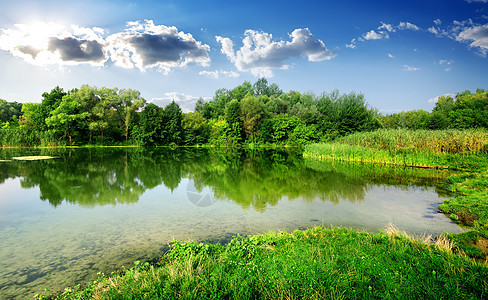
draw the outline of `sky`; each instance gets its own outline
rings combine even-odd
[[[319,95],[337,89],[342,93],[363,93],[368,104],[385,114],[418,109],[431,110],[439,96],[480,88],[488,89],[488,0],[418,0],[372,1],[356,0],[334,1],[209,1],[187,0],[119,1],[109,0],[69,1],[0,0],[0,99],[21,102],[40,102],[43,94],[58,85],[67,90],[86,85],[137,89],[147,101],[164,106],[174,99],[185,112],[192,111],[197,98],[211,99],[218,88],[233,88],[246,80],[252,83],[263,76],[286,92],[291,90]]]

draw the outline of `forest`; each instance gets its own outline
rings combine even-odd
[[[276,83],[269,84],[264,77],[251,84],[248,80],[233,89],[218,89],[211,101],[198,100],[193,112],[183,113],[175,100],[163,108],[146,101],[138,90],[88,86],[84,85],[79,88],[67,91],[58,86],[42,94],[41,103],[24,103],[10,102],[0,99],[0,146],[55,146],[78,145],[133,145],[154,146],[201,145],[232,146],[244,144],[254,144],[301,145],[313,142],[328,141],[356,132],[371,131],[381,128],[432,129],[443,129],[488,128],[488,92],[480,88],[475,93],[465,91],[452,96],[440,96],[432,111],[419,110],[383,115],[368,105],[363,94],[354,92],[343,94],[336,90],[318,95],[293,91],[283,92]]]

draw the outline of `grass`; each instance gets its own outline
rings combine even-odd
[[[406,151],[411,150],[432,153],[466,153],[484,151],[488,150],[488,131],[484,129],[452,130],[415,130],[399,129],[395,130],[389,129],[376,130],[378,131],[356,133],[339,139],[337,141],[343,144],[356,145],[374,149],[391,151],[395,152],[401,150]]]
[[[438,168],[446,168],[458,171],[446,179],[444,186],[451,191],[455,193],[455,197],[440,205],[439,210],[445,213],[454,221],[467,226],[471,231],[465,233],[449,235],[449,239],[456,245],[456,251],[461,251],[474,258],[486,260],[488,256],[488,237],[488,132],[484,130],[454,130],[432,131],[386,130],[379,130],[374,132],[358,133],[345,137],[328,144],[313,144],[305,147],[304,156],[312,158],[380,164],[386,164],[419,167]]]
[[[84,288],[68,289],[56,299],[270,299],[434,299],[442,298],[455,299],[480,299],[488,297],[488,268],[464,256],[456,255],[449,251],[449,242],[439,241],[435,244],[414,240],[393,229],[379,234],[370,234],[346,229],[317,227],[306,231],[284,232],[235,238],[226,246],[192,242],[174,242],[171,249],[161,260],[157,266],[136,262],[136,266],[119,274],[102,276]],[[37,299],[46,299],[43,295]]]
[[[457,169],[462,162],[467,156],[472,157],[474,153],[480,153],[488,151],[488,130],[448,130],[436,131],[420,130],[416,131],[399,129],[400,130],[379,130],[371,132],[357,133],[338,139],[331,143],[310,144],[305,147],[304,156],[314,158],[365,163],[375,163],[414,167],[437,168],[446,168]]]

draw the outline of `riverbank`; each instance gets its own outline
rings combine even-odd
[[[443,187],[456,194],[453,198],[439,206],[439,211],[448,215],[452,220],[465,226],[471,230],[461,234],[451,234],[447,236],[454,244],[454,251],[463,252],[475,259],[488,260],[488,158],[486,154],[488,145],[488,132],[484,130],[464,130],[424,131],[394,130],[379,130],[372,132],[355,134],[339,139],[333,143],[324,143],[307,145],[304,150],[304,156],[315,159],[319,159],[365,163],[394,165],[412,167],[447,169],[457,171],[447,179]]]
[[[170,250],[155,264],[137,262],[133,268],[122,270],[109,276],[102,275],[87,286],[68,289],[56,299],[142,299],[165,298],[211,299],[250,298],[278,299],[289,298],[360,298],[467,298],[480,299],[488,297],[488,268],[483,262],[486,256],[482,248],[486,236],[487,218],[486,200],[488,160],[483,153],[483,147],[476,151],[446,151],[441,147],[439,152],[413,149],[391,149],[387,152],[390,157],[400,156],[407,159],[421,158],[424,153],[427,162],[442,162],[432,167],[444,166],[458,171],[446,180],[444,188],[456,193],[456,197],[439,206],[452,219],[473,229],[460,235],[448,235],[433,239],[425,238],[414,240],[391,227],[378,235],[337,228],[316,228],[303,231],[271,233],[234,239],[226,246],[192,242],[174,242]],[[349,145],[338,140],[334,145],[343,145],[354,156],[336,155],[334,160],[351,161],[350,157],[361,157],[355,149],[363,149],[365,153],[375,153],[377,149],[361,145]],[[315,157],[309,153],[308,146],[305,150],[305,156]],[[371,163],[389,163],[385,159]],[[439,160],[427,160],[436,156]],[[367,162],[361,159],[352,161]]]
[[[488,294],[488,268],[464,256],[453,254],[447,241],[441,238],[434,243],[428,238],[423,242],[408,237],[392,227],[379,234],[372,234],[345,229],[316,227],[305,231],[285,232],[234,238],[227,246],[190,242],[173,242],[170,250],[157,265],[137,262],[133,268],[108,276],[103,275],[83,289],[77,288],[65,290],[57,299],[154,299],[158,298],[213,299],[244,299],[251,298],[270,299],[363,298],[436,298],[443,297],[455,299],[466,298],[486,298]],[[37,299],[47,299],[41,295]]]

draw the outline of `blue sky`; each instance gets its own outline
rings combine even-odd
[[[431,110],[438,96],[479,88],[488,88],[488,0],[358,1],[144,1],[62,1],[0,0],[0,98],[10,101],[39,102],[43,93],[58,85],[66,89],[88,85],[138,89],[146,100],[164,105],[174,98],[185,111],[191,110],[199,97],[210,99],[218,88],[232,88],[247,80],[253,82],[263,76],[276,83],[285,91],[294,90],[318,94],[338,89],[343,93],[362,92],[369,104],[385,113],[416,109]]]

